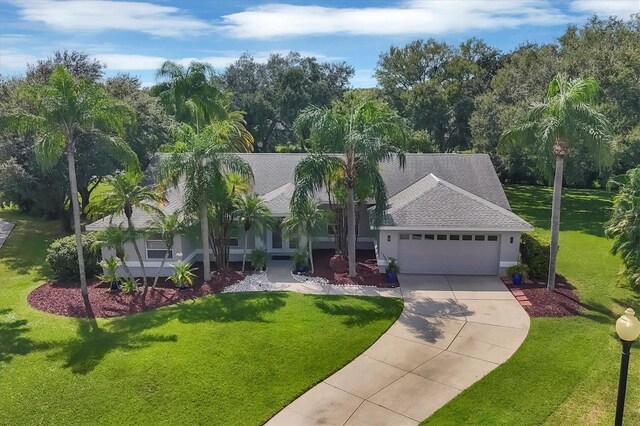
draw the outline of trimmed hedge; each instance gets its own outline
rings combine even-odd
[[[548,270],[550,254],[549,252],[550,244],[548,239],[537,234],[522,233],[521,237],[520,252],[522,261],[528,268],[528,273],[531,278],[547,279],[548,274]]]
[[[78,260],[75,237],[73,234],[56,240],[50,246],[47,251],[46,261],[57,277],[66,280],[79,280],[79,275]],[[101,260],[101,254],[99,250],[93,250],[92,247],[96,239],[92,233],[82,235],[83,248],[86,277],[92,277],[102,270],[99,264]]]

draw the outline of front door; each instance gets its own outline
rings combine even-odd
[[[268,232],[268,247],[270,252],[289,252],[297,250],[298,246],[298,238],[292,237],[287,237],[284,233],[282,229],[282,218],[278,218],[278,219],[274,226]]]

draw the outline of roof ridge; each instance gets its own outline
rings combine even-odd
[[[288,182],[271,191],[260,196],[264,201],[270,201],[278,197],[279,196],[287,193],[291,187],[295,188],[294,184],[290,182]]]
[[[441,180],[432,173],[430,173],[404,189],[387,200],[389,204],[393,203],[393,198],[400,198],[405,193],[409,191],[413,188],[422,184],[428,180],[432,180],[436,186],[440,181]],[[396,211],[406,206],[414,201],[434,188],[435,186],[433,186],[426,191],[417,193],[416,195],[403,201],[403,202],[396,205],[389,209],[388,208],[387,214],[391,214]]]

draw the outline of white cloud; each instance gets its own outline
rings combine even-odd
[[[640,13],[640,1],[638,0],[586,0],[574,0],[571,5],[571,9],[577,12],[585,12],[591,14],[595,13],[602,17],[615,16],[622,18],[626,18],[630,15],[636,13]]]
[[[24,53],[14,49],[10,49],[0,48],[0,72],[10,72],[22,70],[26,68],[27,63],[32,64],[36,63],[39,58],[33,55]]]
[[[18,8],[18,14],[23,20],[42,23],[56,30],[72,32],[77,31],[92,32],[110,30],[125,30],[145,33],[156,36],[177,37],[198,34],[209,30],[213,27],[206,21],[193,17],[177,7],[158,5],[146,2],[125,2],[106,0],[83,0],[65,1],[43,0],[12,0],[14,5]]]
[[[524,25],[555,25],[569,22],[569,17],[556,8],[552,2],[544,0],[406,0],[393,7],[342,7],[302,6],[283,3],[272,3],[249,8],[244,11],[223,16],[223,25],[228,34],[236,38],[261,39],[290,36],[340,34],[357,35],[406,35],[429,34],[436,35],[474,30],[494,30],[504,28],[512,28]]]

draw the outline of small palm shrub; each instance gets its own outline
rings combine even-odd
[[[299,250],[294,253],[292,257],[293,262],[295,266],[307,266],[308,262],[308,255],[306,251],[304,250]]]
[[[174,272],[169,278],[174,282],[177,287],[182,288],[189,287],[193,284],[193,279],[196,275],[192,272],[197,268],[192,268],[190,263],[180,260],[173,265]]]
[[[99,274],[98,278],[101,282],[106,283],[118,282],[119,278],[117,272],[117,270],[120,265],[120,260],[116,257],[112,257],[104,260],[100,263],[105,272],[104,274]]]
[[[527,267],[528,276],[532,278],[541,278],[546,279],[548,274],[549,258],[550,258],[549,243],[548,239],[537,234],[523,233],[521,236],[520,250],[522,263]]]
[[[250,254],[250,260],[255,270],[261,270],[265,267],[266,263],[266,251],[262,249],[254,249]]]
[[[138,283],[136,279],[128,277],[121,279],[121,283],[120,285],[121,289],[124,293],[131,294],[137,292],[138,287]]]
[[[66,280],[79,280],[79,272],[77,251],[76,247],[75,236],[72,235],[55,240],[47,250],[46,261],[53,272],[58,278]],[[95,242],[95,237],[92,233],[82,234],[82,242],[86,277],[93,277],[101,271],[101,267],[99,263],[101,259],[101,253],[92,249]]]

